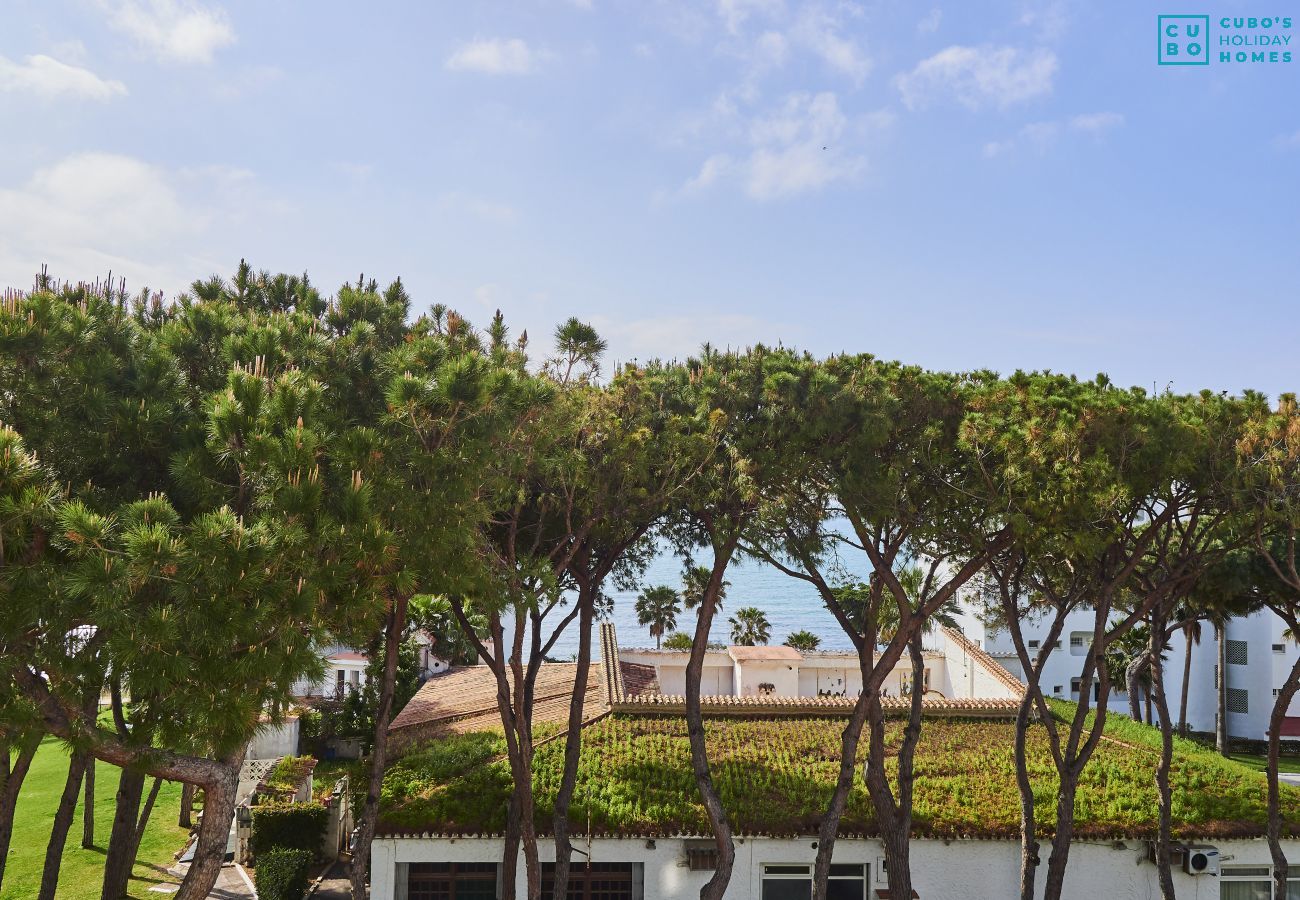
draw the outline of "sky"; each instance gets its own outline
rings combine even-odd
[[[609,343],[609,362],[690,355],[706,340],[721,347],[780,342],[817,353],[862,352],[943,369],[1054,369],[1162,390],[1293,390],[1300,387],[1295,351],[1300,249],[1300,62],[1186,67],[1156,65],[1158,12],[1258,17],[1271,8],[1234,0],[1171,9],[1145,2],[821,0],[544,0],[510,3],[157,0],[5,0],[0,27],[0,285],[27,287],[42,263],[61,279],[113,276],[174,295],[196,279],[231,274],[242,257],[261,270],[306,272],[325,293],[358,276],[404,280],[418,312],[443,302],[482,324],[498,308],[543,351],[555,324],[572,315],[594,324]]]

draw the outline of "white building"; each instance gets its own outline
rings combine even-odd
[[[372,852],[371,900],[422,900],[496,897],[502,845],[500,838],[429,835],[376,838]],[[699,837],[675,835],[644,839],[598,838],[582,842],[573,857],[570,896],[603,900],[695,900],[712,872],[692,870],[691,851],[703,846]],[[1018,896],[1020,848],[1016,840],[950,840],[912,840],[910,852],[915,896],[923,900],[1001,900]],[[815,852],[815,834],[797,840],[738,836],[732,877],[725,894],[726,900],[808,900]],[[1160,897],[1157,875],[1145,840],[1119,839],[1103,842],[1080,842],[1072,847],[1064,894],[1066,900]],[[1188,875],[1180,866],[1173,874],[1177,896],[1205,900],[1255,900],[1268,897],[1272,864],[1265,841],[1255,840],[1217,842],[1220,874]],[[876,900],[888,897],[883,854],[879,840],[839,839],[836,843],[831,896],[839,900]],[[545,878],[554,860],[554,843],[543,838],[538,846]],[[1300,859],[1300,841],[1285,842],[1288,857]],[[521,855],[516,884],[526,884]]]
[[[846,713],[857,691],[856,666],[851,654],[793,652],[788,648],[729,648],[708,653],[703,711],[764,735],[765,749],[797,761],[802,751],[786,745],[790,735],[808,734],[812,746],[834,746],[840,726],[832,720]],[[634,835],[606,833],[587,819],[573,823],[574,853],[570,896],[591,900],[685,900],[696,897],[717,863],[710,838],[652,818],[676,803],[650,798]],[[371,900],[499,897],[501,836],[472,821],[411,820],[427,807],[422,794],[407,813],[381,825],[372,849]],[[664,753],[690,768],[681,755],[685,652],[619,648],[611,626],[601,627],[601,661],[593,664],[583,712],[584,728],[610,727],[603,746],[634,748],[645,739],[644,751],[628,750],[636,765],[655,765]],[[970,768],[970,785],[989,775],[985,757],[1007,756],[1022,685],[992,657],[959,633],[946,630],[934,636],[926,655],[930,686],[924,698],[925,734],[938,735],[941,747],[963,727],[993,736],[979,751],[943,756],[944,764]],[[985,795],[1006,800],[1000,823],[977,818],[944,823],[948,836],[920,833],[911,846],[914,886],[920,900],[1011,897],[1017,893],[1021,849],[1015,834],[1018,809],[1013,776],[1003,772],[1006,784]],[[1188,841],[1205,855],[1207,872],[1193,874],[1180,855],[1173,874],[1179,897],[1227,900],[1265,898],[1272,865],[1260,822],[1205,821],[1206,836]],[[735,868],[725,896],[731,900],[807,900],[817,841],[815,824],[803,811],[789,824],[789,837],[737,827]],[[429,681],[391,727],[394,748],[495,727],[494,676],[482,666],[459,668]],[[1152,818],[1134,831],[1080,837],[1072,847],[1064,897],[1080,900],[1159,896],[1157,869],[1150,861]],[[872,900],[888,897],[881,842],[845,828],[835,850],[833,897]],[[575,665],[547,663],[539,674],[535,722],[565,722]],[[910,685],[901,666],[891,674],[886,709],[896,716],[905,706]],[[780,779],[762,774],[774,810],[802,795],[797,779],[782,789]],[[601,787],[629,776],[616,764],[591,769]],[[539,843],[544,882],[555,856],[552,842],[543,836]],[[1144,790],[1152,790],[1144,759],[1127,771]],[[1204,791],[1213,792],[1214,767],[1194,773]],[[1143,752],[1140,747],[1111,743],[1102,752],[1122,755]],[[960,774],[943,768],[938,780],[961,784]],[[526,880],[522,855],[515,876],[520,892]],[[1300,860],[1300,842],[1288,841],[1285,852]],[[466,788],[475,797],[485,783],[475,777]],[[1101,791],[1117,790],[1110,774],[1102,777]],[[613,793],[627,803],[634,795],[619,787]],[[807,730],[788,731],[790,722],[808,722]],[[1263,777],[1243,769],[1244,777],[1258,779],[1262,798]],[[1184,835],[1198,823],[1181,822]],[[1185,769],[1206,765],[1192,758]]]
[[[1267,610],[1228,620],[1225,631],[1227,664],[1226,681],[1229,736],[1253,740],[1265,740],[1274,699],[1300,652],[1300,646],[1282,635],[1286,625],[1274,614]],[[1041,684],[1045,695],[1078,701],[1081,669],[1092,640],[1094,617],[1090,610],[1071,612],[1042,672]],[[1200,643],[1192,643],[1187,716],[1190,731],[1214,733],[1217,717],[1218,652],[1215,628],[1202,622]],[[968,611],[960,621],[966,636],[1021,680],[1023,672],[1009,632],[985,627],[968,604]],[[1189,647],[1180,630],[1171,637],[1165,661],[1164,680],[1172,719],[1178,720],[1183,673]],[[1026,645],[1031,656],[1039,651],[1049,629],[1049,620],[1024,622]],[[1282,736],[1300,738],[1300,697],[1291,706]],[[1125,715],[1130,711],[1124,685],[1118,685],[1107,708]],[[1093,681],[1094,701],[1099,686]]]

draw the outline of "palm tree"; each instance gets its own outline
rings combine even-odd
[[[784,642],[784,645],[802,652],[808,652],[815,651],[820,644],[820,637],[810,631],[804,630],[801,630],[790,633]]]
[[[701,602],[712,573],[710,568],[706,566],[695,565],[688,561],[683,565],[682,582],[682,596],[686,609],[695,609]],[[718,594],[716,604],[718,610],[722,610],[722,602],[726,595],[726,589],[730,586],[730,582],[723,580]]]
[[[676,626],[676,619],[680,609],[680,594],[670,586],[660,585],[643,589],[635,601],[635,609],[640,626],[649,626],[650,635],[656,640],[656,649],[661,648],[663,635],[673,630]]]
[[[762,611],[755,607],[745,607],[738,610],[734,616],[729,619],[731,627],[731,639],[735,645],[746,646],[764,645],[768,643],[770,636],[770,624]]]

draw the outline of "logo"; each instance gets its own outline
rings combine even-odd
[[[1158,19],[1159,37],[1158,64],[1170,66],[1209,65],[1209,15],[1159,15]]]
[[[1243,63],[1291,63],[1293,58],[1291,46],[1293,19],[1289,16],[1225,16],[1212,20],[1218,33],[1211,35],[1212,16],[1194,15],[1158,15],[1158,64],[1162,66],[1208,66],[1213,58],[1222,64]]]

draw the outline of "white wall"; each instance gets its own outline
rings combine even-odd
[[[1248,713],[1229,712],[1228,726],[1231,736],[1260,740],[1266,737],[1274,690],[1280,687],[1300,652],[1300,646],[1282,637],[1284,623],[1268,610],[1228,621],[1225,638],[1247,643],[1248,664],[1226,666],[1227,687],[1248,691]],[[1192,644],[1187,717],[1192,731],[1211,732],[1215,729],[1218,702],[1214,676],[1217,657],[1215,628],[1202,622],[1200,642]],[[1094,615],[1085,609],[1068,615],[1061,637],[1062,646],[1049,656],[1042,679],[1043,691],[1051,696],[1056,686],[1062,687],[1061,698],[1077,700],[1079,695],[1070,691],[1071,679],[1079,677],[1084,657],[1070,648],[1070,633],[1091,630]],[[962,621],[964,632],[1019,678],[1023,676],[1008,632],[986,630],[969,611]],[[1165,665],[1165,679],[1172,717],[1177,720],[1187,648],[1183,634],[1177,631],[1170,640]],[[1026,640],[1045,640],[1049,622],[1042,620],[1024,623]],[[1109,710],[1123,714],[1128,712],[1127,693],[1118,691],[1110,697]],[[1300,695],[1287,714],[1300,717]],[[1284,650],[1277,654],[1272,647],[1280,643]]]
[[[282,756],[295,755],[298,749],[299,735],[299,720],[296,715],[279,724],[267,724],[260,727],[245,752],[245,759],[274,759]]]
[[[956,840],[951,842],[916,839],[911,847],[914,888],[923,900],[965,900],[1016,897],[1019,871],[1019,844],[1013,841]],[[1148,861],[1145,841],[1127,841],[1117,845],[1105,841],[1073,845],[1064,890],[1065,900],[1148,900],[1159,895],[1155,866]],[[593,862],[640,862],[644,864],[644,900],[694,900],[711,873],[689,871],[685,866],[682,839],[659,838],[651,849],[645,840],[596,839],[590,845]],[[501,840],[476,838],[442,839],[379,839],[373,843],[371,900],[406,900],[399,885],[402,862],[498,862],[501,850]],[[812,863],[815,858],[815,838],[786,840],[757,838],[737,840],[735,869],[725,897],[729,900],[759,900],[763,865]],[[838,840],[834,859],[837,863],[868,863],[872,889],[886,885],[880,877],[883,852],[877,840]],[[1229,865],[1271,864],[1266,843],[1262,840],[1215,842]],[[1174,871],[1176,894],[1185,900],[1218,900],[1219,880],[1212,876],[1191,876]],[[543,839],[538,849],[543,862],[554,861],[553,843]],[[1289,858],[1300,859],[1300,842],[1289,841],[1283,846]],[[522,854],[516,884],[525,885]],[[587,842],[575,840],[575,845],[586,851]],[[1046,856],[1038,880],[1045,879]]]

